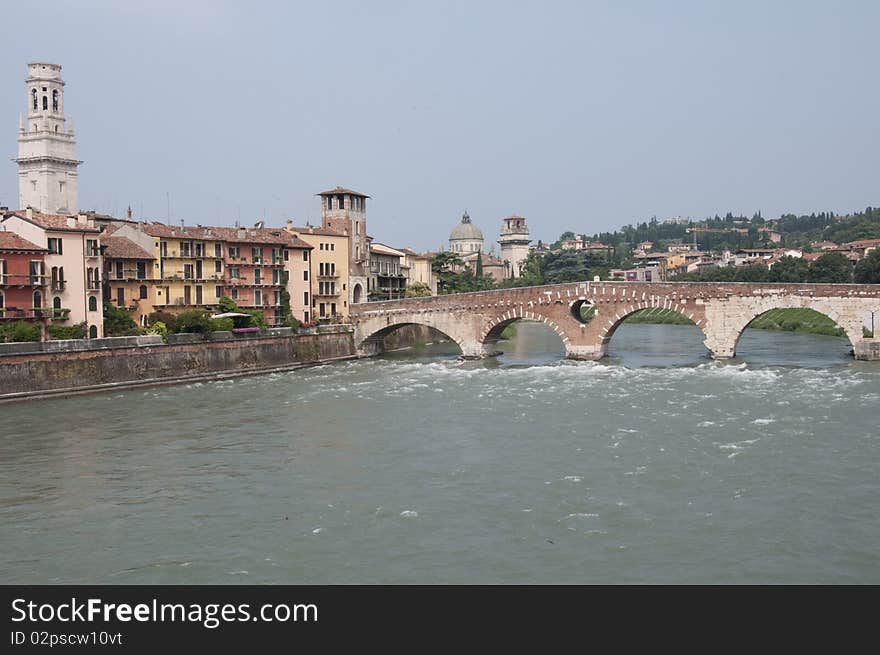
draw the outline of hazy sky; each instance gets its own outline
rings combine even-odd
[[[130,203],[137,217],[165,220],[168,191],[173,221],[210,224],[267,219],[268,224],[319,222],[317,192],[341,184],[369,194],[368,229],[379,242],[436,250],[466,208],[488,239],[496,239],[502,217],[516,212],[527,217],[534,239],[553,240],[566,229],[589,233],[644,219],[762,211],[765,217],[824,209],[845,212],[880,203],[880,53],[877,49],[880,1],[579,2],[328,2],[43,0],[38,3],[4,2],[0,12],[4,29],[0,62],[0,134],[8,157],[15,157],[18,113],[26,110],[24,84],[27,61],[49,61],[63,65],[66,109],[74,118],[80,160],[79,207],[121,213]],[[0,205],[17,205],[17,168],[8,159],[0,180]]]

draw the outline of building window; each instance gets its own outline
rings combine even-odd
[[[38,93],[36,89],[32,89],[33,110],[36,111],[38,110]]]
[[[259,268],[255,268],[254,271],[254,284],[262,284],[262,270]]]
[[[142,299],[146,299],[147,297],[147,286],[145,285],[140,285],[139,290],[139,298]]]
[[[56,112],[58,111],[58,92],[57,90],[53,90],[52,95],[52,109],[55,113]]]
[[[38,291],[33,292],[33,308],[42,308],[42,294]]]
[[[50,254],[63,254],[63,240],[60,238],[48,238],[48,249]]]
[[[303,261],[308,261],[309,259],[309,251],[307,250],[303,250]]]
[[[216,261],[215,264],[215,272],[217,273],[221,273],[222,271],[222,265],[220,261]]]
[[[97,338],[98,334],[97,333],[97,328],[94,324],[89,327],[89,338]]]
[[[57,310],[61,309],[61,298],[57,296],[56,295],[53,299],[53,309]]]
[[[238,299],[238,290],[235,288],[234,287],[231,291],[231,299],[236,300]]]
[[[222,257],[222,247],[220,243],[215,243],[215,257],[219,258]],[[218,265],[219,267],[219,263],[218,261]]]
[[[240,255],[240,252],[239,247],[235,246],[231,246],[228,248],[228,252],[229,256],[233,259],[237,259]]]
[[[215,298],[219,298],[223,297],[223,287],[221,286],[216,286],[215,289]]]
[[[262,305],[262,292],[260,289],[256,289],[254,295],[254,304],[257,305]]]
[[[97,300],[95,296],[90,296],[89,298],[88,305],[88,309],[92,312],[97,311]]]
[[[309,277],[309,272],[308,270],[304,270],[303,273],[303,281],[308,281]],[[322,266],[324,265],[322,264],[321,264]]]
[[[308,307],[309,305],[309,293],[307,292],[303,292],[303,304]]]
[[[141,280],[146,279],[146,270],[147,262],[143,261],[138,261],[136,264],[136,271],[137,279]]]
[[[48,110],[48,96],[44,95],[42,98],[42,109],[44,110]]]

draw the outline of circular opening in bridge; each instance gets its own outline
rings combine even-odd
[[[574,319],[583,324],[587,324],[595,317],[596,309],[594,303],[588,300],[578,300],[571,304],[570,312]]]
[[[852,345],[843,329],[828,316],[810,308],[780,308],[770,310],[754,318],[743,331],[737,344],[736,358],[755,366],[786,365],[809,366],[823,366],[847,361],[852,355]],[[869,325],[864,328],[868,333]]]
[[[654,366],[661,367],[690,366],[707,362],[709,354],[704,344],[705,336],[700,328],[688,317],[672,309],[660,308],[649,308],[630,313],[609,330],[608,357],[628,367]]]
[[[493,348],[499,353],[497,361],[501,366],[541,366],[562,361],[565,356],[565,347],[560,336],[548,325],[542,322],[526,319],[516,319],[497,326],[487,337],[487,343],[492,343],[492,339],[497,338]]]

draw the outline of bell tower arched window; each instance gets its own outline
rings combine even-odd
[[[38,110],[38,93],[36,89],[32,89],[32,96],[33,110],[36,111]]]
[[[42,109],[44,110],[48,110],[48,96],[44,95],[43,94],[42,101]]]
[[[53,90],[52,95],[52,109],[55,113],[56,112],[58,111],[58,90]]]

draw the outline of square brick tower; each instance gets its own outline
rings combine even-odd
[[[369,196],[338,186],[333,189],[319,193],[322,203],[322,227],[346,234],[349,238],[349,265],[348,296],[350,305],[366,301],[370,239],[367,235],[366,218],[366,201]]]

